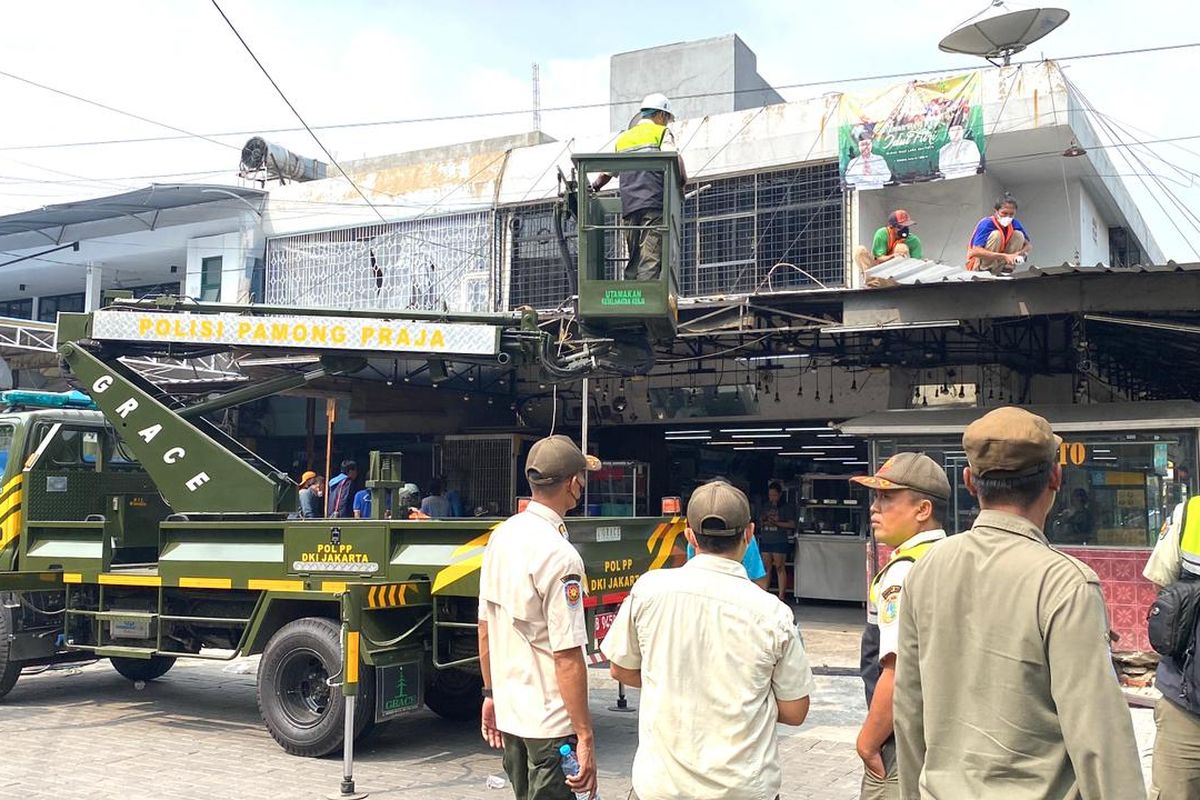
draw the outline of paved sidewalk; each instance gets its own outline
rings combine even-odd
[[[263,728],[255,702],[255,658],[225,664],[181,661],[167,676],[138,690],[105,663],[23,677],[0,705],[0,728],[8,745],[0,759],[0,798],[107,800],[210,800],[315,800],[337,790],[341,771],[340,759],[300,759],[283,754]],[[865,711],[860,680],[841,674],[857,662],[860,607],[802,607],[798,613],[813,665],[834,674],[820,677],[809,718],[800,729],[780,727],[785,797],[789,800],[856,800],[861,770],[853,744]],[[424,710],[380,729],[359,748],[356,773],[359,788],[380,799],[505,800],[512,792],[486,788],[488,776],[503,775],[499,753],[485,748],[474,723],[451,723]],[[608,711],[616,700],[616,688],[604,669],[589,672],[604,800],[624,800],[630,792],[629,775],[637,740],[637,714]],[[1152,715],[1147,708],[1132,711],[1146,765],[1153,739]],[[638,706],[638,691],[629,691],[630,705]]]

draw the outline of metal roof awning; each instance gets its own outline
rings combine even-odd
[[[0,217],[0,236],[56,228],[133,216],[141,213],[152,212],[234,199],[248,201],[266,196],[266,192],[256,189],[235,186],[200,184],[153,184],[145,188],[121,194],[74,202],[46,206],[40,209],[18,213]]]
[[[1200,404],[1192,401],[1145,401],[1133,403],[1106,403],[1071,405],[1026,405],[1028,410],[1047,419],[1056,433],[1106,432],[1200,428]],[[960,435],[969,424],[992,409],[973,408],[911,409],[882,411],[849,420],[836,426],[841,433],[868,438],[878,438],[888,436]]]

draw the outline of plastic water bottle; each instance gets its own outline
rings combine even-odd
[[[577,774],[580,768],[578,761],[569,744],[562,744],[559,749],[561,760],[561,764],[564,775],[569,778]],[[573,792],[574,797],[578,800],[601,800],[598,791],[594,793],[584,792]]]

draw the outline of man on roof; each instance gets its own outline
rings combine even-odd
[[[859,269],[863,284],[869,288],[875,288],[883,283],[879,280],[870,278],[865,274],[873,267],[897,259],[910,258],[919,259],[923,258],[923,248],[920,238],[910,230],[916,223],[905,209],[896,209],[888,215],[887,225],[876,230],[870,252],[865,246],[856,246],[854,250],[854,260]]]
[[[1031,238],[1016,216],[1018,205],[1012,195],[1006,193],[995,201],[993,215],[985,217],[978,222],[968,246],[966,268],[971,271],[989,271],[995,274],[1012,272],[1014,266],[1023,263],[1031,250]]]

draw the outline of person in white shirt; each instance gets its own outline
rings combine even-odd
[[[977,174],[979,170],[981,159],[980,151],[977,144],[972,140],[965,137],[965,130],[961,124],[953,124],[948,127],[949,142],[940,148],[938,156],[938,168],[944,178],[955,178]]]
[[[769,800],[778,796],[782,781],[775,723],[799,726],[807,716],[814,680],[791,609],[750,582],[740,561],[754,533],[749,502],[741,491],[722,481],[699,486],[688,503],[686,537],[698,554],[681,568],[647,572],[633,585],[601,647],[615,680],[641,689],[638,748],[634,759],[632,781],[638,800]]]
[[[480,665],[484,684],[481,733],[490,746],[504,749],[504,766],[517,800],[573,800],[575,792],[591,794],[596,790],[596,765],[592,724],[588,707],[587,670],[583,649],[589,641],[583,607],[585,576],[582,558],[567,540],[563,517],[582,499],[585,473],[600,468],[599,460],[583,454],[568,437],[558,435],[535,442],[526,461],[526,476],[533,491],[529,507],[498,526],[489,538],[481,566],[478,623]],[[558,748],[569,743],[581,767],[571,779],[564,778]]]
[[[858,142],[859,150],[859,156],[851,159],[847,166],[844,177],[844,182],[849,186],[860,189],[877,188],[881,187],[892,179],[892,172],[885,159],[881,156],[873,154],[873,140],[871,132],[863,131],[859,136]]]

